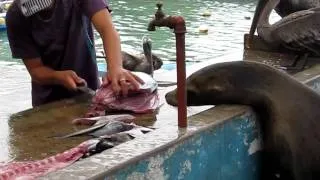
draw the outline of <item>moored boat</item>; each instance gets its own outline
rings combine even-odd
[[[0,1],[0,31],[2,31],[6,30],[6,26],[5,21],[6,13],[8,9],[13,1],[11,0],[9,1]]]
[[[0,31],[5,30],[6,30],[5,17],[5,13],[0,13]]]

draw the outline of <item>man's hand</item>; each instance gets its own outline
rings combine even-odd
[[[68,70],[66,71],[55,71],[54,75],[57,83],[64,86],[65,87],[70,90],[76,90],[77,86],[78,85],[86,82],[85,81],[85,80],[79,77],[74,71]]]
[[[107,57],[108,61],[107,60],[108,67],[107,74],[104,80],[104,84],[111,83],[113,89],[116,94],[121,94],[125,96],[127,95],[129,89],[139,89],[139,83],[143,84],[142,80],[137,77],[127,70],[123,69],[122,62],[121,50],[119,34],[114,27],[111,16],[106,8],[95,13],[92,17],[92,22],[96,29],[99,33],[102,39],[105,53]]]
[[[101,85],[105,85],[111,83],[113,91],[118,95],[120,94],[124,96],[126,96],[127,95],[129,90],[137,90],[141,84],[145,83],[138,77],[129,71],[122,68],[121,69],[111,70],[105,75],[107,76],[103,78],[103,84]]]

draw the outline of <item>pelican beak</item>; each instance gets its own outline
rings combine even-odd
[[[263,11],[263,10],[265,7],[268,1],[269,0],[259,0],[257,5],[256,8],[254,16],[252,22],[249,34],[248,43],[245,43],[249,45],[251,44],[251,43],[255,32],[258,24],[258,22]]]

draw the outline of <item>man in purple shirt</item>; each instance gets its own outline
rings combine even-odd
[[[100,85],[95,57],[93,31],[91,24],[92,23],[101,36],[107,57],[108,68],[108,72],[103,83],[112,83],[113,89],[116,93],[126,95],[129,87],[138,88],[139,84],[141,80],[122,67],[120,40],[119,36],[113,25],[109,7],[106,0],[15,0],[9,9],[6,16],[7,33],[13,58],[17,58],[22,59],[32,79],[32,105],[36,106],[65,98],[69,98],[79,94],[76,90],[76,86],[86,81],[89,88],[96,90]]]

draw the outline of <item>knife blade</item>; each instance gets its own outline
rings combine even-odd
[[[77,85],[77,90],[84,93],[89,94],[93,96],[95,95],[95,91],[90,88],[87,86],[87,82],[83,82],[83,83]]]

